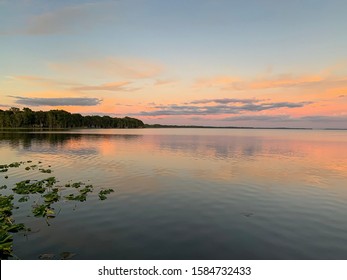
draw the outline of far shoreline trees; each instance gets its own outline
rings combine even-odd
[[[72,113],[62,110],[38,111],[34,111],[29,108],[25,108],[21,109],[13,107],[8,110],[0,110],[0,128],[41,128],[56,129],[79,128],[140,128],[144,127],[144,123],[139,119],[127,117],[121,118],[106,116],[100,116],[96,115],[88,116],[83,116],[77,113]]]

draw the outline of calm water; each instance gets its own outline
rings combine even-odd
[[[14,253],[22,259],[37,259],[40,254],[68,251],[76,253],[75,259],[347,259],[347,131],[258,130],[196,129],[158,129],[112,130],[78,130],[50,133],[0,133],[0,164],[31,160],[35,163],[41,161],[44,168],[51,164],[52,174],[42,174],[38,170],[27,172],[24,166],[10,169],[6,174],[0,174],[0,185],[6,184],[10,186],[23,179],[42,179],[53,175],[63,184],[70,180],[89,182],[97,189],[84,203],[59,202],[55,208],[61,209],[57,217],[47,225],[44,219],[28,217],[31,205],[14,210],[14,217],[17,222],[24,222],[33,229],[27,237],[22,233],[15,234]],[[104,201],[98,200],[97,193],[98,188],[112,188],[116,191]]]

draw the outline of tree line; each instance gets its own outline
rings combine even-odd
[[[25,108],[21,109],[13,107],[7,110],[0,110],[0,128],[47,128],[54,129],[77,128],[139,128],[144,127],[144,123],[139,119],[127,117],[121,118],[106,116],[99,116],[95,115],[91,116],[83,116],[77,113],[72,113],[62,110],[38,111],[34,111],[29,108]]]

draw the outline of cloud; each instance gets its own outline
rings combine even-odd
[[[154,84],[156,86],[160,86],[170,84],[172,84],[176,82],[175,80],[167,79],[157,79]]]
[[[258,102],[263,101],[264,100],[258,99],[246,99],[228,98],[224,98],[220,99],[208,99],[194,100],[190,102],[186,103],[187,104],[200,104],[215,103],[224,104],[237,103],[241,103],[246,104]]]
[[[313,122],[342,122],[346,124],[347,124],[347,116],[322,116],[316,115],[318,116],[308,116],[302,117],[299,119]]]
[[[260,122],[264,121],[267,122],[284,122],[282,123],[291,122],[299,122],[304,123],[302,122],[308,123],[306,122],[321,123],[347,123],[347,116],[323,116],[325,115],[319,116],[320,115],[314,116],[310,116],[294,117],[287,115],[242,115],[238,116],[234,116],[220,119],[218,120],[225,121],[250,121],[255,122],[253,121]]]
[[[36,76],[28,76],[22,75],[24,76],[18,75],[20,76],[8,76],[9,79],[14,79],[23,81],[36,82],[51,82],[52,80],[47,78]]]
[[[268,121],[272,122],[295,121],[299,119],[294,119],[292,118],[288,115],[242,115],[238,116],[234,116],[221,119],[218,120],[225,121]]]
[[[92,106],[99,105],[102,101],[102,99],[94,98],[31,98],[15,96],[9,96],[17,99],[14,103],[29,106]]]
[[[259,89],[278,88],[293,87],[311,85],[322,81],[324,79],[320,76],[308,76],[294,77],[291,75],[286,74],[288,75],[282,75],[275,77],[264,79],[252,81],[248,83],[244,83],[244,84],[239,86],[242,88],[243,87],[246,89],[250,88],[251,89]]]
[[[119,82],[106,83],[99,85],[83,85],[78,83],[72,82],[61,81],[53,79],[43,77],[35,76],[14,76],[7,78],[19,81],[36,84],[41,86],[58,87],[69,87],[69,89],[77,91],[133,91],[138,89],[136,88],[128,88],[124,86],[131,84],[127,81]]]
[[[232,85],[240,81],[240,79],[236,77],[226,76],[215,76],[217,77],[207,78],[201,78],[196,81],[195,86],[199,88],[212,87],[217,87],[224,88],[225,86]]]
[[[103,78],[108,77],[112,78],[116,77],[120,77],[130,79],[141,79],[154,77],[160,74],[163,70],[163,66],[157,63],[143,59],[131,58],[106,57],[104,58],[94,59],[75,61],[71,61],[64,63],[61,62],[57,63],[53,63],[49,64],[50,68],[57,72],[74,75],[78,74],[80,75],[94,77],[92,78],[99,77]]]
[[[195,87],[202,88],[210,87],[217,88],[224,90],[234,91],[257,90],[279,88],[304,87],[323,86],[331,86],[342,85],[347,83],[347,78],[328,77],[321,75],[310,75],[294,76],[290,74],[275,75],[250,80],[232,77],[225,76],[199,79],[195,82]]]
[[[130,84],[130,82],[114,82],[112,83],[107,83],[99,85],[91,86],[86,86],[74,87],[73,90],[82,91],[124,91],[128,91],[135,90],[137,89],[130,89],[125,87],[125,86]]]
[[[153,107],[154,111],[142,111],[135,115],[148,116],[189,115],[211,115],[232,114],[236,114],[244,112],[257,112],[275,109],[284,108],[299,108],[312,103],[313,102],[264,102],[260,100],[252,99],[236,99],[232,102],[231,99],[214,99],[220,102],[227,102],[222,104],[214,105],[200,106],[186,105],[182,105],[172,104],[164,106],[161,105]],[[242,104],[237,104],[231,105],[228,103],[240,103]],[[197,101],[192,101],[193,104]],[[204,102],[208,100],[202,100]],[[239,102],[242,100],[244,102]],[[234,102],[235,100],[238,102]]]
[[[69,82],[65,81],[61,81],[54,79],[47,78],[38,76],[24,76],[26,75],[20,76],[12,76],[7,78],[15,80],[22,82],[25,82],[35,84],[52,87],[53,85],[54,87],[61,86],[74,86],[78,83]]]

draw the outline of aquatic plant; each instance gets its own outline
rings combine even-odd
[[[8,168],[17,168],[23,164],[25,163],[21,161],[22,162],[14,162],[10,164],[1,164],[0,167],[0,172],[6,172],[10,169]]]
[[[99,191],[99,198],[100,200],[104,200],[108,197],[106,195],[111,193],[115,191],[112,189],[105,189],[107,190],[103,190]]]
[[[50,173],[53,171],[50,169],[44,169],[43,168],[39,169],[40,172],[45,173]]]
[[[12,210],[19,207],[14,205],[14,197],[19,196],[18,202],[22,204],[29,201],[31,196],[35,198],[31,208],[31,211],[34,217],[41,217],[46,219],[46,223],[49,225],[48,219],[55,218],[58,212],[59,215],[60,210],[56,212],[53,205],[61,200],[62,198],[67,201],[76,201],[83,202],[87,200],[88,194],[93,192],[94,188],[91,184],[86,184],[82,182],[71,182],[65,185],[65,189],[63,186],[57,185],[58,181],[55,177],[50,177],[40,180],[33,180],[29,179],[18,182],[11,189],[14,194],[8,195],[0,194],[0,259],[6,259],[13,256],[12,246],[13,242],[13,237],[11,233],[17,232],[25,230],[30,231],[22,224],[16,224],[12,217]],[[23,162],[17,162],[6,165],[0,165],[0,168],[4,169],[11,168],[16,168],[25,163]],[[99,195],[100,200],[105,200],[107,195],[114,191],[110,189],[100,190]],[[74,256],[74,253],[64,252],[61,255],[61,259],[68,259]],[[40,169],[41,172],[46,173],[51,173],[51,169]],[[45,259],[50,254],[43,254],[40,258]],[[25,170],[31,170],[36,166],[26,167]],[[6,189],[7,185],[2,185],[0,190]]]
[[[40,193],[40,194],[44,193],[46,189],[44,184],[46,180],[43,180],[32,183],[31,182],[30,180],[26,180],[15,184],[17,185],[12,189],[14,193],[19,194],[33,194]]]
[[[25,229],[24,224],[15,224],[12,218],[11,218],[14,207],[13,201],[14,197],[12,194],[7,196],[0,194],[0,258],[2,259],[10,257],[12,254],[12,248],[13,236],[10,234]]]
[[[9,163],[8,167],[13,168],[17,168],[21,165],[25,163],[23,162],[14,162],[10,164]]]

